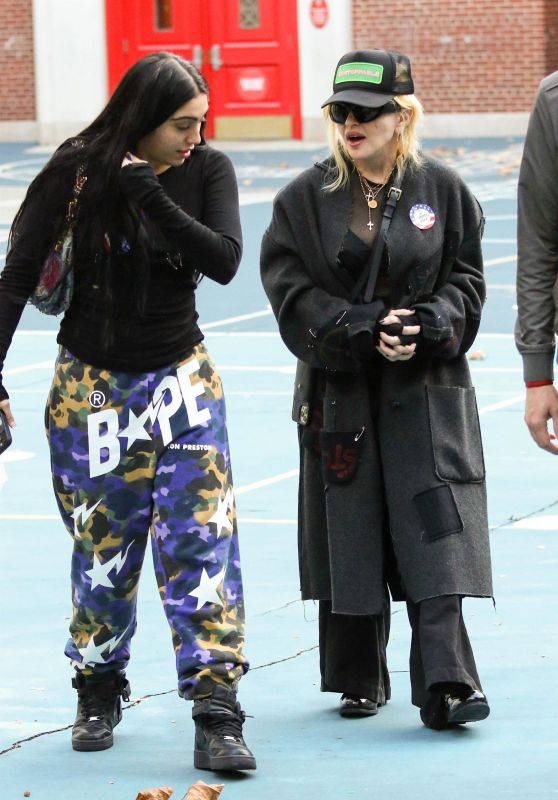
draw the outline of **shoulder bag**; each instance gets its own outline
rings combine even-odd
[[[80,165],[77,171],[73,189],[72,197],[69,203],[61,235],[48,253],[43,264],[37,286],[29,299],[30,303],[43,313],[50,315],[57,315],[67,310],[71,300],[73,289],[73,244],[74,228],[77,215],[78,198],[87,179],[84,165]]]

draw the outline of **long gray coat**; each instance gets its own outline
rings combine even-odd
[[[262,243],[261,266],[263,284],[277,319],[283,340],[298,359],[293,412],[300,434],[299,543],[301,586],[303,599],[330,599],[334,613],[373,614],[382,612],[390,551],[393,546],[400,581],[389,585],[396,600],[405,595],[414,601],[446,594],[492,596],[483,455],[477,409],[465,354],[477,333],[485,291],[481,256],[482,214],[477,202],[455,172],[429,158],[421,170],[407,169],[386,244],[392,308],[415,308],[423,333],[416,355],[410,361],[390,363],[373,348],[373,328],[384,312],[381,301],[355,308],[348,299],[352,283],[335,263],[351,217],[352,196],[349,186],[330,194],[322,190],[331,162],[314,165],[284,188],[275,199],[273,217]],[[428,204],[437,217],[429,230],[418,229],[410,219],[410,210],[417,204]],[[318,410],[324,413],[320,448],[305,445],[305,432],[315,424]]]

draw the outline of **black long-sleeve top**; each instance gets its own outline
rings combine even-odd
[[[228,283],[237,271],[242,252],[237,183],[232,164],[227,156],[204,145],[195,149],[182,166],[170,168],[157,176],[147,163],[131,164],[119,172],[121,191],[141,208],[152,247],[145,312],[139,314],[131,292],[135,276],[133,250],[120,256],[111,314],[112,334],[106,335],[106,303],[98,281],[98,270],[103,268],[105,261],[74,264],[74,289],[71,304],[62,321],[57,341],[83,362],[102,368],[133,372],[143,372],[164,366],[184,356],[203,336],[198,326],[195,304],[196,271],[222,284]],[[55,213],[67,206],[72,184],[66,180],[63,193],[55,182],[39,195],[30,198],[0,279],[0,372],[25,304],[37,284],[43,260],[56,235],[51,223]],[[0,375],[0,400],[8,397]]]

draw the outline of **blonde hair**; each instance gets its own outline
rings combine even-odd
[[[423,116],[423,110],[422,105],[415,95],[401,95],[393,98],[402,109],[408,112],[406,125],[398,138],[396,160],[396,171],[400,174],[404,165],[418,168],[422,167],[423,159],[420,150],[420,144],[418,134],[418,126]],[[337,124],[330,119],[327,105],[324,109],[324,117],[327,122],[327,137],[331,152],[335,161],[335,165],[331,171],[331,181],[324,186],[325,191],[333,192],[345,186],[354,167],[352,160],[345,150],[337,128]]]

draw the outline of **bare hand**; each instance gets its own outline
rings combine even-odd
[[[10,406],[9,400],[6,399],[0,402],[0,408],[5,412],[8,424],[12,428],[16,428],[16,423],[11,411]]]
[[[135,163],[149,163],[145,160],[139,158],[130,152],[126,152],[121,165],[122,168],[128,165]]]
[[[405,361],[411,359],[415,353],[416,347],[416,343],[408,345],[402,344],[399,336],[393,336],[381,331],[380,334],[380,342],[376,349],[382,355],[389,361]],[[415,313],[409,309],[398,309],[396,310],[391,310],[385,318],[380,321],[380,324],[395,324],[400,323],[400,317],[407,316]],[[403,326],[402,331],[402,335],[418,335],[420,332],[420,325],[413,325],[411,326]]]
[[[547,386],[528,388],[526,393],[525,420],[532,438],[539,447],[550,453],[558,455],[558,446],[552,441],[558,437],[558,392],[553,384]],[[549,433],[547,423],[551,418],[554,436]]]

